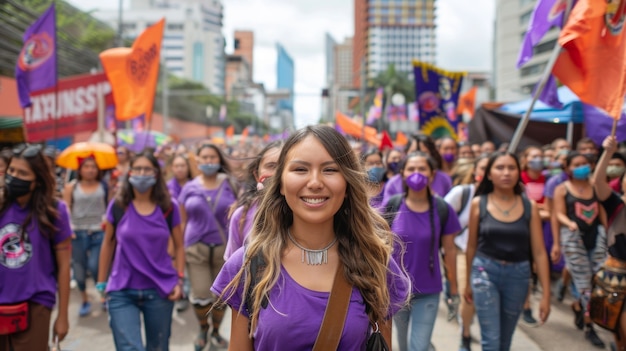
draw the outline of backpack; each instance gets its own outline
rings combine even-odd
[[[121,219],[125,212],[125,209],[118,205],[118,204],[115,200],[112,205],[113,223],[112,223],[114,230],[114,236],[117,225]],[[173,226],[172,222],[173,220],[173,205],[168,210],[163,213],[169,229],[171,235],[172,230]]]
[[[384,211],[385,217],[390,228],[391,228],[400,207],[405,194],[397,194],[392,196],[385,207]],[[445,200],[434,193],[433,197],[435,201],[436,209],[440,222],[440,229],[443,231],[448,220],[449,214],[449,209],[448,205]]]

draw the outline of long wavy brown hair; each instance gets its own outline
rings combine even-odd
[[[346,199],[334,217],[334,229],[338,242],[338,251],[341,263],[344,265],[345,279],[359,289],[366,303],[366,311],[371,322],[387,320],[390,306],[390,294],[387,280],[389,272],[388,265],[391,258],[394,236],[386,222],[369,204],[366,189],[366,176],[357,157],[344,137],[331,127],[318,125],[304,128],[289,137],[281,151],[275,177],[266,189],[255,218],[251,236],[253,238],[247,250],[244,264],[236,276],[225,288],[220,300],[227,301],[244,279],[244,292],[248,291],[251,277],[249,267],[251,259],[260,253],[267,265],[252,292],[250,311],[250,337],[258,324],[262,300],[267,297],[271,301],[270,291],[276,283],[279,276],[282,256],[288,245],[287,229],[293,224],[293,213],[280,191],[283,173],[286,166],[286,159],[290,150],[309,136],[313,136],[321,143],[337,164],[347,183]]]

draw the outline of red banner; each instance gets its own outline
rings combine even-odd
[[[105,95],[105,107],[114,105],[110,85],[104,73],[92,75],[81,75],[59,80],[58,85],[58,91],[52,88],[31,93],[32,106],[24,110],[24,125],[28,142],[36,142],[75,135],[81,132],[97,130],[98,96]]]

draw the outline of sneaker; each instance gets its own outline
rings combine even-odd
[[[537,321],[532,315],[532,310],[530,309],[525,309],[523,312],[523,318],[522,319],[525,324],[530,327],[534,327],[538,326],[539,323]]]
[[[578,310],[577,311],[573,305],[571,306],[572,310],[574,313],[575,317],[574,321],[575,325],[579,330],[583,330],[584,326],[584,311],[583,313],[582,309]]]
[[[90,314],[91,312],[91,304],[88,302],[84,302],[81,306],[80,310],[79,311],[79,315],[80,317],[84,317]]]
[[[471,336],[467,337],[462,336],[461,343],[459,351],[471,351]]]
[[[589,328],[585,333],[585,338],[594,346],[598,348],[604,349],[605,348],[605,344],[598,336],[593,328]]]
[[[183,312],[188,309],[189,305],[190,305],[188,300],[186,299],[181,299],[175,302],[175,308],[177,312]]]
[[[227,341],[224,339],[222,337],[219,333],[212,333],[211,336],[211,343],[215,346],[219,348],[228,348],[228,341]]]

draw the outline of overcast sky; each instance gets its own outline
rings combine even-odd
[[[317,122],[320,116],[321,98],[321,90],[325,82],[324,35],[328,31],[339,43],[345,38],[353,35],[353,0],[222,0],[224,7],[224,34],[228,43],[227,52],[232,52],[232,38],[234,29],[247,29],[255,31],[254,81],[263,82],[269,90],[276,87],[276,56],[275,43],[280,42],[295,60],[296,99],[295,104],[296,123],[298,127]],[[447,70],[490,70],[495,6],[495,0],[440,0],[436,2],[437,12],[437,65]],[[86,0],[69,0],[69,2],[84,10],[107,9],[115,8],[118,1]]]

